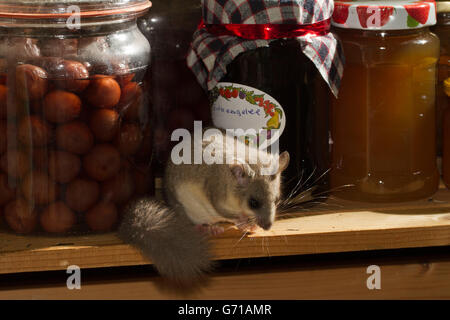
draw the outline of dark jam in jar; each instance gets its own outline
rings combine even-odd
[[[258,89],[272,97],[280,104],[285,123],[285,127],[281,135],[279,143],[279,152],[287,150],[290,154],[290,165],[283,174],[284,178],[283,190],[286,196],[292,193],[306,200],[309,193],[324,196],[328,187],[329,152],[328,103],[329,88],[319,73],[315,65],[302,53],[299,42],[295,40],[280,39],[270,43],[269,47],[261,48],[243,53],[236,58],[227,68],[227,74],[221,81]]]

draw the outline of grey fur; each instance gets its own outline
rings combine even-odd
[[[135,246],[141,250],[144,256],[151,260],[160,274],[180,284],[194,282],[203,276],[203,274],[211,269],[212,265],[210,258],[207,239],[203,234],[195,230],[194,226],[185,214],[179,214],[165,205],[157,201],[150,198],[145,198],[136,201],[130,205],[126,211],[121,225],[118,232],[119,236],[122,240]]]

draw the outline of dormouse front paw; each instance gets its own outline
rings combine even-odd
[[[199,232],[207,234],[211,236],[218,236],[224,233],[224,228],[220,226],[216,225],[213,225],[204,224],[200,225],[196,225],[196,228]]]
[[[244,214],[243,213],[235,223],[236,226],[240,231],[252,233],[257,230],[258,227],[255,219],[250,218]]]

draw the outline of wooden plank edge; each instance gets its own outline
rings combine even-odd
[[[6,289],[0,289],[0,299],[55,299],[59,300],[74,299],[177,299],[237,300],[254,299],[285,300],[299,299],[450,299],[450,261],[428,258],[424,264],[420,258],[409,261],[398,259],[383,260],[374,260],[381,268],[381,290],[371,290],[367,289],[367,267],[373,263],[373,259],[365,259],[343,265],[327,261],[326,265],[313,263],[306,266],[298,263],[272,267],[267,269],[241,268],[237,271],[223,270],[212,275],[206,287],[187,296],[173,291],[162,290],[157,277],[146,275],[137,276],[128,274],[104,279],[83,281],[81,290],[68,290],[64,284],[58,283],[43,286],[39,283],[25,286],[12,286]]]
[[[317,234],[298,234],[286,236],[282,235],[259,237],[247,237],[238,242],[239,238],[218,238],[211,241],[214,256],[216,260],[220,260],[314,254],[365,251],[385,249],[418,248],[450,245],[450,226],[434,226],[410,229],[397,228],[397,229],[333,232]],[[6,274],[26,272],[66,270],[69,265],[76,265],[82,268],[92,268],[130,266],[152,264],[133,247],[123,244],[116,245],[71,247],[58,247],[5,253],[0,255],[0,274]]]

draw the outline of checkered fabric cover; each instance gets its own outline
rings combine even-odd
[[[334,4],[332,0],[203,0],[203,19],[206,24],[312,24],[331,18]],[[187,58],[188,65],[196,76],[200,84],[207,90],[213,89],[226,73],[227,66],[241,53],[263,47],[267,47],[273,40],[248,40],[234,36],[217,36],[209,33],[204,29],[200,29],[195,32]],[[300,42],[303,53],[314,63],[335,96],[337,96],[343,72],[344,57],[342,48],[340,43],[333,34],[329,33],[325,35],[308,35],[296,38]]]

